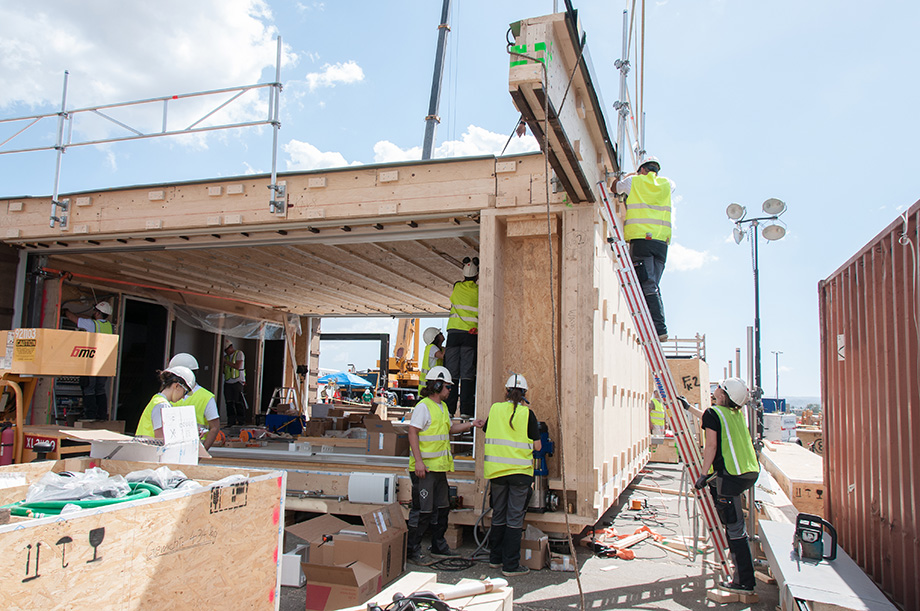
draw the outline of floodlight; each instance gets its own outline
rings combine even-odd
[[[745,234],[746,233],[736,226],[733,231],[734,240],[736,244],[740,244],[744,237]]]
[[[781,200],[774,198],[768,198],[763,204],[763,211],[769,215],[781,215],[786,209],[786,204]]]
[[[771,224],[763,227],[762,232],[763,238],[769,241],[773,241],[778,240],[784,237],[786,230],[781,224]]]
[[[743,217],[746,213],[746,209],[742,206],[736,203],[731,203],[726,209],[726,213],[730,220],[737,220]]]

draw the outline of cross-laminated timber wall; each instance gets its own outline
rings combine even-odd
[[[548,224],[552,237],[552,257],[547,232],[547,216],[538,212],[523,217],[496,211],[483,214],[480,259],[484,266],[480,281],[480,368],[478,404],[484,407],[501,398],[505,381],[512,370],[526,375],[530,388],[531,408],[540,420],[548,422],[551,436],[563,447],[570,508],[585,521],[598,519],[648,459],[648,371],[614,272],[615,264],[596,210],[591,206],[556,207]],[[554,387],[558,383],[561,402],[562,432],[556,410]],[[558,459],[552,462],[551,477],[560,478]],[[481,451],[477,463],[477,473],[482,473]],[[554,346],[558,357],[558,368],[553,366]]]

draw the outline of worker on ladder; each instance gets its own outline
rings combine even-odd
[[[445,367],[437,366],[431,369],[422,393],[423,397],[414,408],[410,419],[408,433],[410,452],[411,505],[408,518],[407,561],[417,565],[427,565],[431,563],[422,552],[421,540],[429,526],[432,527],[430,555],[440,559],[456,556],[447,543],[445,537],[450,509],[447,473],[455,469],[450,447],[450,435],[468,431],[475,427],[481,428],[484,423],[481,419],[470,422],[451,422],[444,402],[453,387],[453,381],[450,373]]]
[[[478,257],[465,257],[462,262],[463,281],[458,281],[454,284],[450,299],[451,306],[447,328],[447,345],[444,358],[444,365],[450,372],[456,384],[447,400],[447,405],[452,417],[456,412],[459,398],[460,414],[472,418],[475,414],[475,392],[478,342],[478,285],[479,261]]]
[[[754,566],[743,513],[741,497],[742,493],[754,486],[759,475],[759,463],[741,407],[750,401],[750,394],[746,383],[739,378],[729,378],[719,383],[714,393],[714,405],[704,412],[684,401],[684,407],[700,418],[705,434],[705,444],[701,474],[694,487],[701,489],[708,484],[720,519],[724,526],[735,570],[732,581],[719,583],[720,589],[741,594],[752,594],[755,586]]]
[[[428,327],[423,334],[423,340],[426,345],[419,366],[420,370],[419,383],[418,389],[420,393],[425,386],[428,371],[435,366],[443,366],[444,352],[443,343],[445,338],[440,329],[433,327]]]
[[[671,220],[671,182],[666,178],[658,176],[661,165],[655,156],[646,156],[640,164],[636,173],[627,175],[615,183],[616,193],[627,195],[624,238],[630,247],[630,256],[645,297],[651,317],[660,341],[665,341],[668,336],[663,304],[660,294],[659,284],[664,271],[669,243],[672,235]]]
[[[220,418],[215,395],[200,385],[197,380],[199,365],[197,360],[193,355],[186,353],[176,353],[168,363],[167,370],[176,366],[186,367],[196,375],[196,384],[191,388],[191,392],[181,399],[172,403],[173,406],[191,405],[195,408],[196,420],[201,433],[203,428],[206,432],[202,442],[205,449],[210,449],[220,433]]]

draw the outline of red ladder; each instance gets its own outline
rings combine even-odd
[[[599,187],[602,204],[602,212],[606,218],[610,234],[609,243],[619,262],[618,277],[659,394],[672,429],[675,433],[677,445],[688,469],[691,482],[695,482],[701,474],[702,458],[699,448],[690,432],[688,416],[677,400],[678,393],[660,342],[649,312],[646,301],[632,263],[627,244],[624,240],[618,217],[613,213],[605,183],[599,182]],[[724,575],[731,576],[726,553],[727,540],[710,494],[706,491],[693,488],[706,527],[712,540],[718,562]]]

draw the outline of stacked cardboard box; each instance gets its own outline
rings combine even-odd
[[[293,544],[292,537],[306,545],[305,558],[302,568],[307,584],[307,611],[324,611],[362,603],[400,575],[404,567],[407,528],[399,504],[392,504],[361,515],[362,526],[353,526],[331,515],[325,515],[288,527],[286,531],[289,537],[288,546]]]

